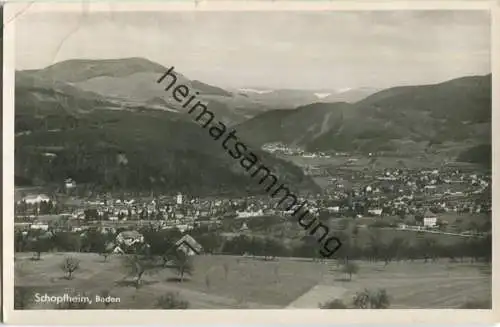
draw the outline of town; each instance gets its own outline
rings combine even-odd
[[[396,271],[412,267],[418,271],[421,263],[429,263],[435,266],[426,269],[441,271],[443,265],[473,265],[480,268],[491,264],[491,176],[488,171],[472,167],[445,166],[431,169],[392,168],[378,169],[354,167],[346,157],[344,166],[308,166],[313,177],[325,180],[323,191],[319,194],[297,193],[301,200],[308,200],[308,211],[331,230],[343,244],[331,258],[321,257],[316,235],[304,231],[293,217],[294,207],[283,209],[278,204],[278,200],[266,195],[196,197],[174,191],[169,194],[119,193],[92,194],[87,187],[69,178],[56,188],[17,188],[16,193],[15,244],[16,256],[31,252],[34,263],[46,258],[44,266],[58,258],[58,253],[69,253],[62,266],[70,278],[83,262],[87,269],[101,271],[92,258],[92,254],[103,257],[115,274],[123,270],[131,272],[137,289],[144,283],[144,272],[169,266],[177,272],[181,289],[204,289],[221,295],[232,294],[227,275],[234,269],[233,276],[275,269],[264,276],[276,276],[265,282],[270,289],[255,293],[253,283],[243,287],[234,304],[210,304],[215,300],[207,299],[196,307],[262,307],[262,303],[252,306],[251,301],[259,301],[287,285],[285,271],[297,273],[302,259],[311,260],[306,270],[315,277],[301,276],[289,295],[283,292],[271,307],[309,307],[315,301],[307,298],[319,292],[326,301],[329,297],[327,290],[313,288],[301,298],[302,288],[339,273],[346,274],[345,286],[361,268],[366,277],[371,270]],[[166,298],[158,298],[160,308],[186,308],[195,298],[169,294]],[[96,285],[92,290],[101,297],[122,296],[123,290]],[[474,298],[461,304],[465,307],[482,307],[488,304]],[[128,302],[105,302],[105,306],[139,307]],[[471,279],[472,295],[481,291],[480,284]],[[25,308],[27,295],[18,294],[20,308]],[[395,289],[399,283],[389,284],[385,288],[403,298]],[[328,308],[345,307],[335,301],[324,304]],[[107,257],[122,257],[119,265]],[[241,285],[241,278],[232,277],[232,282]],[[136,257],[141,253],[149,253],[144,258]],[[364,293],[356,293],[356,297],[362,297]],[[317,267],[319,261],[327,264]],[[224,269],[217,274],[220,265]],[[161,263],[154,263],[160,257]],[[178,259],[180,253],[184,259]]]
[[[125,193],[118,196],[110,194],[85,195],[77,183],[69,178],[64,183],[63,192],[52,196],[42,193],[17,192],[15,229],[27,238],[31,233],[50,232],[68,232],[83,233],[90,230],[115,235],[115,246],[120,247],[118,232],[133,231],[138,241],[145,238],[138,231],[146,228],[156,230],[176,230],[183,234],[202,229],[210,231],[226,239],[241,235],[252,236],[264,235],[274,226],[280,237],[297,238],[301,232],[289,222],[294,208],[289,210],[279,209],[275,200],[266,195],[237,198],[220,197],[194,198],[187,194],[175,193],[171,195],[159,194],[136,196]],[[484,219],[491,214],[491,176],[453,168],[412,170],[399,168],[385,170],[372,174],[368,171],[336,170],[337,177],[329,179],[329,185],[322,194],[304,194],[311,212],[335,230],[341,231],[347,229],[346,224],[362,228],[382,228],[403,231],[413,231],[453,235],[464,237],[482,237],[491,231],[491,219]],[[458,217],[450,221],[449,217]],[[467,217],[464,222],[460,217]],[[212,249],[218,252],[222,249]]]

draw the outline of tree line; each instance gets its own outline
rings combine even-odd
[[[483,238],[459,238],[456,242],[447,244],[434,237],[425,235],[413,242],[401,237],[395,237],[390,240],[384,240],[375,228],[368,234],[368,239],[360,240],[355,232],[349,234],[340,231],[336,236],[342,241],[342,246],[336,254],[336,258],[344,258],[373,261],[384,261],[388,263],[392,261],[421,259],[425,261],[434,261],[440,258],[448,258],[452,261],[463,261],[467,258],[473,261],[480,261],[491,262],[492,256],[492,239],[490,234]],[[205,253],[210,254],[247,255],[270,257],[291,257],[320,258],[318,243],[313,236],[306,236],[299,239],[286,241],[277,238],[254,236],[242,234],[232,238],[225,237],[218,232],[203,228],[197,228],[188,232],[202,246]],[[114,233],[102,233],[96,230],[90,230],[83,232],[47,232],[41,231],[19,232],[15,233],[15,252],[21,252],[33,251],[39,258],[41,253],[50,251],[65,252],[82,252],[105,253],[115,242],[116,237],[123,229],[119,229]],[[166,230],[160,230],[149,227],[145,227],[138,230],[143,236],[151,254],[161,256],[165,254],[166,249],[174,248],[175,243],[184,235],[178,229]]]

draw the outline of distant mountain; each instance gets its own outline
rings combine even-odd
[[[319,97],[314,94],[314,91],[304,90],[295,90],[281,89],[265,91],[261,90],[262,91],[251,89],[240,89],[240,92],[247,95],[248,99],[254,102],[259,103],[270,109],[276,109],[293,108],[312,103],[318,102]]]
[[[235,125],[239,136],[248,143],[259,147],[266,143],[278,141],[303,147],[311,151],[380,151],[414,153],[451,146],[463,152],[470,148],[491,143],[491,75],[465,77],[433,85],[395,87],[380,91],[370,88],[335,90],[324,89],[314,90],[224,89],[188,78],[176,70],[177,83],[185,84],[198,93],[218,119],[229,125]],[[127,134],[130,128],[127,121],[121,122],[120,115],[137,118],[139,126],[148,130],[149,117],[157,117],[168,129],[174,123],[180,126],[191,122],[184,108],[164,90],[167,81],[160,85],[156,81],[168,68],[143,58],[128,58],[108,60],[71,60],[55,64],[44,69],[16,72],[16,119],[16,131],[46,131],[53,129],[78,129],[79,125],[95,128],[108,125],[97,118],[102,115],[120,123],[118,129]],[[153,139],[161,134],[154,130],[150,131],[156,137],[136,134],[139,139]],[[113,136],[112,145],[121,142]],[[197,143],[193,151],[199,151]],[[202,146],[211,149],[207,144]]]
[[[303,106],[296,109],[264,113],[245,122],[238,126],[249,140],[259,145],[270,142],[282,141],[289,144],[300,145],[311,151],[412,151],[434,145],[448,143],[476,144],[488,142],[491,138],[491,75],[460,78],[442,83],[431,85],[397,87],[381,91],[353,104],[320,104]]]
[[[397,87],[381,91],[355,104],[358,115],[357,122],[353,122],[349,127],[342,130],[332,130],[309,143],[307,147],[312,150],[345,149],[349,147],[356,149],[370,151],[393,151],[400,150],[405,147],[411,148],[411,143],[425,142],[429,145],[437,145],[445,143],[471,143],[485,142],[491,139],[491,75],[460,78],[442,83],[432,85]]]
[[[323,102],[343,102],[354,103],[360,101],[369,96],[379,91],[379,89],[366,87],[362,87],[360,88],[352,88],[344,90],[339,90],[335,93],[333,93],[322,99]]]
[[[123,77],[118,78],[112,77],[96,77],[76,84],[80,89],[95,92],[108,97],[122,100],[130,104],[149,104],[153,101],[163,109],[172,109],[182,112],[186,111],[179,102],[172,98],[172,91],[166,92],[165,89],[167,82],[158,84],[157,81],[167,69],[160,74],[147,72],[139,72]],[[235,122],[244,120],[245,116],[231,109],[224,103],[225,91],[199,82],[193,83],[181,74],[176,72],[177,79],[177,84],[183,84],[189,86],[192,93],[197,92],[203,96],[197,97],[205,102],[208,108],[217,115],[218,119],[229,124]]]
[[[160,74],[166,71],[165,67],[143,58],[127,58],[123,59],[102,59],[98,60],[80,59],[67,60],[62,62],[57,63],[40,70],[31,70],[27,72],[36,73],[38,76],[59,81],[71,83],[76,83],[99,77],[115,77],[113,78],[125,77],[140,72],[146,72]]]
[[[153,101],[156,109],[171,110],[184,110],[178,102],[171,97],[171,92],[165,92],[165,86],[156,82],[168,68],[143,58],[127,58],[123,59],[95,60],[86,60],[80,59],[61,62],[40,70],[32,70],[20,72],[25,76],[35,79],[57,83],[63,83],[81,91],[87,91],[111,99],[115,102],[121,102],[123,106],[138,106],[149,104]],[[225,102],[232,97],[231,93],[220,88],[206,84],[196,80],[190,80],[180,73],[175,71],[179,83],[185,84],[194,92],[198,92],[200,99],[206,101],[213,112],[217,114],[219,119],[229,124],[246,119],[246,115],[230,108]],[[165,99],[159,102],[158,99]]]
[[[53,114],[64,112],[69,115],[76,115],[94,110],[100,108],[111,108],[117,105],[105,97],[95,93],[81,90],[67,83],[46,78],[30,72],[16,72],[15,77],[15,93],[16,115],[30,115],[34,116],[40,114],[44,115],[48,113]]]
[[[270,90],[251,88],[238,89],[240,93],[248,97],[249,100],[265,105],[268,109],[294,109],[298,107],[320,102],[325,103],[345,102],[352,103],[361,100],[377,91],[377,89],[369,88],[358,88],[343,90],[330,90],[326,89],[322,90],[304,90],[282,89]]]
[[[180,114],[174,110],[153,110],[150,106],[163,105],[162,98],[151,98],[148,104],[124,105],[124,102],[87,91],[83,91],[68,82],[57,81],[32,71],[16,73],[15,130],[16,134],[15,169],[16,180],[31,184],[61,183],[66,177],[72,177],[79,183],[89,184],[100,190],[132,190],[139,191],[156,190],[163,193],[181,191],[196,195],[219,193],[231,194],[252,193],[263,193],[263,187],[255,183],[239,165],[238,161],[231,158],[221,146],[208,133],[193,122],[188,115]],[[297,167],[256,149],[256,153],[280,179],[292,188],[317,192],[319,187]]]
[[[48,78],[42,74],[38,74],[34,71],[17,71],[15,74],[15,85],[21,89],[19,90],[30,91],[38,91],[43,92],[49,90],[53,91],[55,93],[63,93],[69,96],[73,96],[97,100],[104,100],[104,97],[96,93],[83,90],[63,81]]]
[[[81,59],[69,60],[57,63],[43,69],[23,71],[24,75],[50,83],[64,83],[66,87],[71,86],[82,91],[87,91],[107,98],[111,98],[116,102],[121,102],[123,106],[139,106],[154,103],[154,109],[183,111],[181,105],[164,90],[165,86],[156,83],[157,79],[169,68],[143,58],[124,58],[99,60]],[[194,92],[198,92],[198,98],[208,104],[210,108],[221,120],[230,125],[238,124],[263,112],[276,109],[290,109],[318,102],[354,102],[374,92],[367,88],[337,91],[333,90],[301,90],[281,89],[275,90],[241,89],[228,90],[196,80],[192,80],[175,70],[178,82],[186,85]]]
[[[433,85],[411,86],[397,87],[384,90],[372,95],[357,103],[358,106],[363,108],[364,112],[373,114],[378,117],[389,117],[396,113],[402,113],[413,112],[424,113],[430,117],[436,119],[445,119],[448,121],[468,123],[476,123],[491,122],[491,74],[484,76],[476,76],[464,77]]]

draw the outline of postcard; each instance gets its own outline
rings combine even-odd
[[[109,2],[56,3],[52,2],[8,3],[3,6],[3,297],[5,321],[10,324],[131,324],[186,323],[294,324],[419,322],[424,323],[494,323],[499,317],[495,303],[493,213],[499,209],[492,196],[495,183],[493,140],[498,64],[498,3],[481,1],[391,2],[206,1],[157,3]]]

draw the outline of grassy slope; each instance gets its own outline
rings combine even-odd
[[[334,285],[347,290],[342,296],[344,301],[349,303],[354,293],[365,288],[386,288],[390,296],[393,308],[449,308],[458,307],[467,300],[488,300],[491,296],[491,275],[488,275],[486,266],[465,264],[450,264],[443,260],[439,263],[407,262],[393,263],[385,267],[380,263],[371,263],[359,262],[360,270],[351,282],[339,281],[345,276],[339,270],[336,264],[321,264],[303,260],[282,258],[277,262],[273,262],[228,256],[202,256],[196,257],[194,274],[191,280],[187,280],[182,284],[166,280],[176,276],[172,271],[166,270],[160,273],[146,276],[146,285],[138,291],[130,287],[117,286],[115,282],[123,279],[126,275],[121,268],[119,257],[114,257],[105,263],[95,254],[73,254],[81,260],[81,270],[77,271],[73,280],[69,281],[61,278],[63,274],[58,265],[68,253],[45,254],[42,261],[28,261],[29,254],[17,254],[15,284],[19,286],[32,287],[38,291],[61,295],[65,288],[73,288],[86,291],[93,295],[104,289],[110,289],[113,295],[121,297],[122,301],[119,305],[111,305],[112,309],[141,308],[152,308],[155,299],[168,291],[180,291],[180,295],[191,303],[191,308],[284,308],[318,284],[325,285],[325,290]],[[223,266],[226,262],[230,267],[227,281],[224,277]],[[205,286],[205,278],[207,271],[211,282],[210,290]],[[327,299],[336,295],[322,293],[321,297]],[[308,303],[306,307],[317,307],[317,303]]]

